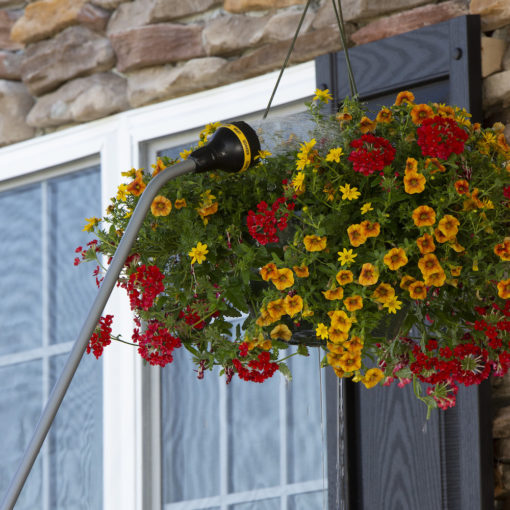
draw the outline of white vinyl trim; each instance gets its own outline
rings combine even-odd
[[[276,72],[215,89],[125,112],[106,118],[36,138],[0,149],[0,191],[74,169],[85,168],[90,160],[99,158],[101,163],[102,209],[106,209],[120,182],[122,171],[147,164],[148,147],[162,138],[197,129],[210,122],[252,114],[264,110],[277,77]],[[142,378],[142,363],[135,349],[113,343],[103,354],[103,471],[104,475],[103,510],[147,510],[143,505],[143,492],[155,487],[143,487],[143,467],[142,456],[144,436],[141,416]],[[315,88],[315,70],[313,61],[286,69],[273,103],[275,108],[311,97]],[[132,318],[127,297],[116,288],[104,313],[114,314],[114,333],[130,339],[132,327]],[[320,490],[322,486],[315,485],[310,490]]]

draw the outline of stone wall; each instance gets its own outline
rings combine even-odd
[[[0,147],[58,129],[100,118],[125,110],[237,81],[278,69],[283,61],[307,0],[35,0],[0,0]],[[503,122],[506,126],[506,135],[510,140],[510,0],[341,0],[350,44],[362,44],[470,13],[480,15],[482,20],[482,66],[486,123]],[[313,0],[291,59],[291,64],[309,60],[321,54],[342,49],[330,0]],[[510,375],[494,382],[496,494],[499,509],[510,508]]]

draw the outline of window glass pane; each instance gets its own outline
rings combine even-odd
[[[40,347],[42,342],[42,317],[41,308],[42,292],[41,229],[41,185],[35,185],[19,189],[0,193],[0,212],[2,219],[0,223],[0,260],[3,264],[2,276],[0,280],[0,292],[3,298],[0,310],[0,322],[2,326],[0,345],[0,355]]]
[[[85,263],[74,267],[74,258],[81,256],[75,253],[75,249],[79,246],[86,248],[86,244],[94,239],[91,235],[82,231],[86,217],[101,217],[100,191],[100,172],[97,167],[48,181],[49,226],[50,236],[50,261],[51,327],[50,342],[55,343],[74,341],[80,329],[97,291],[95,280],[92,274],[95,266],[91,263]]]
[[[321,491],[315,492],[300,494],[289,496],[287,510],[319,510],[322,508],[327,508],[327,495]]]
[[[322,479],[322,454],[324,454],[321,438],[322,434],[326,435],[325,425],[321,419],[321,402],[322,394],[319,376],[324,374],[320,374],[319,359],[320,354],[317,348],[310,348],[310,357],[295,356],[288,361],[293,377],[291,383],[287,385],[287,397],[288,401],[287,414],[288,462],[288,472],[289,482],[294,483]]]
[[[280,376],[277,374],[262,384],[243,381],[238,378],[234,377],[228,388],[230,417],[229,438],[229,490],[233,492],[251,490],[260,488],[280,485],[280,451],[279,388]]]
[[[2,381],[2,389],[0,397],[0,499],[4,496],[22,458],[36,425],[41,412],[42,394],[41,384],[42,376],[42,365],[41,360],[0,367],[0,381]],[[42,509],[42,464],[40,456],[34,466],[16,504],[16,510],[37,510]]]
[[[233,505],[229,506],[229,510],[280,510],[280,498],[272,498],[274,499],[269,499],[238,504]]]
[[[212,496],[219,494],[219,383],[224,384],[224,380],[220,380],[217,372],[206,372],[204,380],[199,380],[189,352],[182,348],[174,351],[174,361],[161,370],[162,400],[162,477],[163,499],[165,503]]]
[[[85,355],[80,364],[63,401],[50,431],[50,509],[55,510],[85,510],[102,508],[102,376],[101,363],[92,356]],[[61,373],[68,356],[67,354],[50,358],[51,384],[52,388]]]

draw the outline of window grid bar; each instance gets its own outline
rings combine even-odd
[[[295,495],[310,492],[322,491],[323,488],[327,489],[327,483],[324,487],[324,480],[320,479],[311,481],[292,484],[236,493],[228,494],[226,497],[218,496],[165,504],[164,510],[195,510],[206,509],[219,506],[258,501],[285,496]]]
[[[46,347],[42,347],[0,356],[0,367],[13,365],[53,356],[67,353],[73,348],[73,342],[66,342],[64,343],[48,345]],[[44,324],[45,318],[43,313],[43,341],[44,343],[45,328]],[[46,288],[43,287],[43,308],[44,306],[44,293]],[[50,343],[47,337],[46,342]]]
[[[287,434],[287,383],[285,377],[281,376],[279,383],[279,407],[280,437],[280,486],[286,486],[288,482]],[[283,492],[280,499],[280,510],[287,510],[287,494]]]
[[[41,240],[42,244],[41,248],[42,280],[42,350],[41,354],[42,370],[42,398],[41,409],[43,409],[48,399],[50,391],[50,367],[47,349],[50,343],[50,293],[49,289],[50,275],[50,249],[49,228],[50,223],[49,214],[49,189],[47,181],[42,181],[41,186]],[[50,510],[50,468],[49,439],[43,443],[41,454],[42,464],[42,504],[44,510]]]
[[[220,458],[220,502],[221,500],[220,510],[228,510],[227,504],[225,499],[228,494],[229,486],[229,464],[228,423],[228,397],[226,385],[224,380],[222,377],[218,377],[219,391],[219,418],[220,436],[219,440]]]

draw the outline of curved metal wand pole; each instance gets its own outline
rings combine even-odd
[[[23,458],[3,500],[0,510],[12,510],[31,470],[63,399],[72,380],[95,328],[118,278],[154,198],[163,185],[172,179],[184,174],[194,172],[197,167],[196,163],[192,158],[171,167],[160,173],[147,185],[135,209],[108,269],[100,289],[72,349],[62,372],[52,391],[47,403],[42,413],[31,440],[26,450]]]

